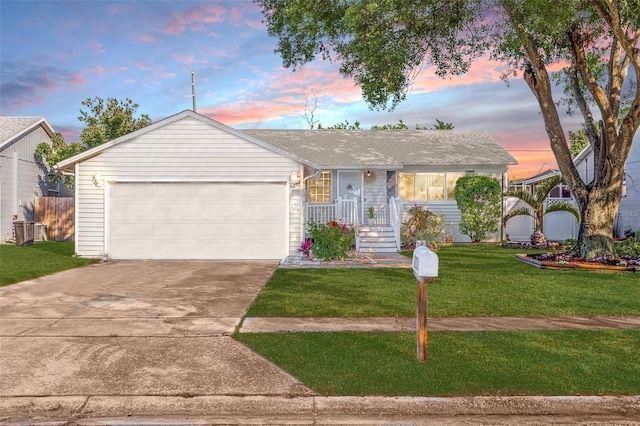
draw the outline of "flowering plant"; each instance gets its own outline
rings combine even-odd
[[[342,224],[336,221],[332,221],[322,224],[311,221],[308,225],[308,231],[312,241],[311,246],[316,257],[323,260],[330,260],[346,258],[353,247],[355,243],[355,229],[348,224]]]
[[[311,254],[311,251],[312,241],[310,238],[306,239],[302,242],[301,243],[299,248],[298,251],[302,253],[304,257],[309,258]]]

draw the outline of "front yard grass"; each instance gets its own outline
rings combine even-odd
[[[74,242],[42,241],[26,246],[0,245],[0,286],[6,285],[46,275],[95,262],[95,259],[86,259],[74,257]]]
[[[238,334],[236,338],[281,367],[315,391],[323,395],[448,396],[490,395],[637,395],[640,391],[640,365],[637,351],[640,346],[640,330],[595,331],[461,332],[429,332],[428,360],[423,364],[416,360],[416,333],[350,332]]]
[[[515,251],[492,245],[455,245],[442,247],[438,252],[440,265],[439,275],[428,288],[428,313],[430,317],[498,316],[565,316],[588,315],[640,315],[640,276],[636,273],[616,273],[600,271],[548,270],[536,268],[514,260]],[[386,316],[415,317],[416,301],[416,282],[411,269],[390,268],[368,269],[344,269],[280,268],[273,276],[248,312],[247,317],[367,317]]]
[[[263,333],[252,334],[236,333],[234,337],[278,365],[321,395],[450,396],[503,395],[634,395],[640,394],[640,364],[638,360],[640,330],[582,330],[572,331],[429,332],[428,361],[422,364],[416,360],[416,333],[384,332]],[[640,315],[640,276],[636,273],[617,273],[594,271],[559,271],[538,269],[514,260],[515,251],[488,245],[455,245],[441,248],[438,252],[440,263],[439,277],[428,288],[429,317],[506,316]],[[246,315],[249,317],[269,316],[284,317],[376,317],[385,316],[416,317],[416,281],[410,269],[292,269],[277,270]]]

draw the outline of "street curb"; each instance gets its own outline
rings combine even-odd
[[[60,420],[65,421],[76,420],[76,424],[104,424],[100,419],[109,418],[108,424],[134,422],[135,418],[155,418],[155,422],[148,420],[144,424],[162,424],[162,418],[190,417],[265,418],[292,418],[311,421],[318,418],[353,417],[389,418],[460,416],[579,416],[583,418],[609,416],[640,423],[640,396],[546,396],[410,397],[343,396],[339,397],[307,396],[299,397],[277,396],[204,396],[189,397],[167,396],[112,396],[24,397],[0,397],[0,424],[36,424]]]

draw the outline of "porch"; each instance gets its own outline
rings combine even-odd
[[[334,204],[307,204],[305,212],[305,225],[311,222],[322,223],[333,221],[348,224],[356,228],[356,251],[370,253],[386,253],[399,251],[401,246],[400,234],[403,214],[403,200],[392,197],[386,205],[359,205],[358,200],[351,198],[338,198]],[[369,212],[372,207],[373,218],[369,218]]]

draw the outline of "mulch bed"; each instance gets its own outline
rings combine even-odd
[[[602,270],[616,272],[640,272],[640,259],[634,259],[630,257],[626,257],[613,259],[598,259],[589,261],[584,259],[574,258],[565,253],[544,253],[542,254],[519,254],[515,255],[516,259],[523,262],[542,269],[573,269],[596,270]]]

